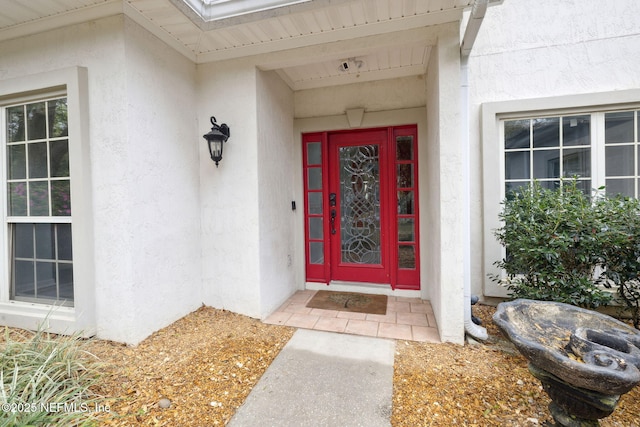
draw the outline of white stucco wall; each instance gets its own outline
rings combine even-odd
[[[291,202],[294,198],[294,181],[292,164],[294,155],[293,124],[293,92],[276,73],[259,71],[251,58],[199,66],[198,79],[201,90],[199,97],[199,121],[202,134],[208,132],[210,114],[230,126],[231,134],[218,169],[211,160],[203,138],[200,153],[203,247],[202,251],[203,293],[205,304],[259,318],[267,317],[301,286],[295,279],[295,263],[304,262],[304,256],[295,253],[295,238],[301,238],[294,229],[295,215],[301,215],[301,211],[291,211]]]
[[[427,170],[421,177],[421,189],[426,198],[427,221],[423,222],[427,230],[426,236],[422,237],[424,251],[427,256],[425,270],[431,291],[430,298],[442,341],[462,343],[464,338],[464,313],[463,309],[464,273],[463,269],[464,257],[463,231],[464,223],[463,143],[460,130],[460,69],[458,24],[450,24],[442,27],[437,46],[433,49],[427,74],[428,112],[428,133],[430,141],[423,163]]]
[[[430,143],[423,146],[419,153],[420,169],[419,183],[421,191],[420,210],[424,219],[421,224],[421,268],[423,280],[429,290],[429,298],[432,302],[432,307],[440,313],[442,312],[441,302],[443,290],[440,285],[441,281],[441,255],[440,250],[442,237],[439,220],[441,214],[440,197],[441,191],[440,164],[440,133],[438,124],[440,120],[439,63],[438,46],[432,49],[428,67],[425,90],[427,102],[426,108],[427,114],[427,133],[425,137]]]
[[[226,123],[230,128],[230,137],[224,148],[223,158],[218,167],[211,161],[205,140],[200,136],[200,158],[202,242],[202,270],[203,302],[214,307],[226,309],[257,318],[261,317],[260,300],[259,190],[258,181],[257,95],[256,88],[257,71],[253,62],[246,60],[236,60],[198,66],[198,127],[202,136],[210,130],[209,116],[215,116],[219,123]]]
[[[471,270],[472,292],[481,294],[484,286],[496,286],[486,278],[487,269],[483,265],[491,265],[495,259],[482,260],[483,239],[488,239],[491,245],[494,240],[490,224],[498,224],[493,218],[483,218],[483,201],[490,203],[491,192],[483,193],[483,168],[495,168],[497,164],[482,163],[482,148],[496,141],[481,141],[480,111],[483,103],[626,90],[640,87],[640,2],[633,0],[617,0],[604,4],[598,0],[576,0],[559,2],[552,0],[538,0],[533,8],[528,0],[509,0],[498,6],[489,8],[469,60],[470,105],[472,236],[472,259]]]
[[[366,112],[402,109],[425,106],[424,87],[424,81],[421,75],[401,78],[389,79],[362,83],[295,91],[295,117],[300,118],[330,116],[344,114],[345,110],[355,108],[366,108]]]
[[[264,318],[273,312],[290,296],[294,293],[301,283],[295,281],[295,263],[304,263],[304,254],[295,254],[295,240],[304,238],[295,227],[295,217],[303,215],[303,203],[301,199],[296,201],[296,211],[292,211],[291,202],[295,200],[294,186],[295,142],[293,136],[293,92],[274,71],[268,72],[259,71],[257,75],[258,167],[259,204],[259,251],[260,317]]]
[[[195,166],[198,162],[200,138],[196,128],[195,77],[195,65],[132,21],[126,18],[124,22],[125,42],[126,130],[126,140],[125,175],[120,177],[130,207],[129,216],[129,230],[132,298],[121,301],[120,310],[125,307],[136,314],[132,325],[126,325],[129,340],[140,340],[159,328],[167,325],[202,305],[200,280],[201,276],[200,248],[199,173]],[[116,233],[118,224],[111,221],[112,235]],[[113,319],[117,314],[111,311],[106,318]],[[106,305],[108,300],[98,295],[98,299]]]
[[[197,160],[194,94],[195,67],[126,17],[111,18],[115,23],[111,32],[122,35],[122,42],[101,53],[101,61],[89,69],[90,75],[107,64],[117,70],[117,78],[107,70],[103,81],[90,88],[93,101],[102,104],[99,111],[91,110],[91,122],[106,126],[92,135],[92,165],[94,173],[95,248],[96,256],[96,299],[98,319],[98,336],[135,344],[154,331],[169,324],[193,310],[202,302],[198,294],[200,281],[199,246],[198,175],[192,166]],[[108,136],[113,128],[121,130],[118,137],[104,143],[103,136]],[[120,53],[119,60],[114,62],[113,51]]]
[[[195,66],[120,15],[0,43],[0,78],[4,79],[75,66],[86,67],[88,76],[90,163],[92,212],[93,236],[91,250],[95,257],[93,280],[84,286],[95,286],[95,315],[98,337],[134,343],[191,311],[201,302],[198,294],[200,273],[199,250],[198,171],[189,166],[197,161],[195,123],[194,86]],[[74,253],[88,248],[74,247]]]

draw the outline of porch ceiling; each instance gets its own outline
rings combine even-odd
[[[424,37],[424,27],[460,20],[463,9],[472,5],[475,0],[231,0],[224,1],[188,0],[31,0],[27,2],[4,2],[0,12],[0,41],[107,16],[124,13],[196,63],[204,63],[261,54],[265,59],[264,69],[275,69],[294,90],[388,78],[425,74],[433,38]],[[266,53],[279,53],[275,62]]]

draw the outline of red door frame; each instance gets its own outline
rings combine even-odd
[[[394,210],[393,233],[396,238],[393,245],[394,249],[392,272],[392,287],[400,289],[420,289],[420,248],[419,241],[420,237],[418,171],[418,143],[417,126],[413,125],[393,127],[389,129],[390,136],[389,141],[396,142],[391,144],[393,161],[391,166],[392,170],[391,182],[395,183],[396,189],[391,192],[392,199],[391,206],[398,207],[399,192],[412,192],[414,197],[413,210],[412,214],[401,214]],[[413,143],[412,159],[400,159],[401,155],[397,153],[397,144],[398,138],[412,138]],[[412,241],[400,241],[398,226],[401,219],[413,220],[414,228]],[[397,174],[398,168],[402,165],[413,165],[412,186],[401,186]],[[399,252],[401,248],[413,248],[415,265],[411,268],[405,268],[400,264],[400,256]]]
[[[336,194],[336,206],[329,206],[330,273],[333,280],[352,281],[374,283],[390,283],[390,257],[389,233],[391,221],[389,189],[387,149],[388,134],[386,129],[379,129],[356,132],[343,132],[330,134],[328,138],[329,152],[329,194]],[[342,217],[341,206],[339,148],[349,146],[360,146],[363,145],[378,145],[380,209],[380,237],[381,259],[380,264],[359,264],[342,262],[342,243],[340,221]],[[336,212],[335,226],[332,222],[331,218]]]
[[[332,257],[336,250],[331,247],[329,194],[331,161],[329,140],[346,138],[355,141],[362,140],[357,134],[367,134],[371,132],[386,132],[387,140],[380,159],[381,179],[381,217],[386,219],[382,232],[383,244],[386,248],[386,265],[388,269],[388,280],[370,282],[390,284],[393,289],[420,289],[420,269],[418,193],[418,142],[416,125],[407,125],[385,128],[381,128],[309,133],[302,135],[303,155],[304,202],[306,280],[310,282],[330,283],[336,262]],[[413,192],[413,212],[401,215],[396,209],[400,192]],[[411,138],[413,147],[412,159],[400,159],[396,152],[397,138]],[[412,186],[400,187],[396,173],[403,164],[411,164],[413,168]],[[398,220],[414,221],[413,241],[400,240],[398,229]],[[400,248],[414,250],[414,266],[399,265]],[[361,268],[355,268],[351,278],[343,278],[339,280],[360,281],[367,281],[363,275],[357,273]],[[315,225],[315,235],[310,234],[312,220]],[[320,233],[316,232],[320,223]],[[388,186],[384,191],[382,185]],[[382,200],[384,193],[387,198]]]

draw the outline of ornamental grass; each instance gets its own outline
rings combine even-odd
[[[93,420],[93,415],[98,407],[97,396],[90,389],[98,380],[98,362],[96,357],[86,350],[88,342],[77,335],[69,336],[57,336],[45,332],[41,329],[35,332],[30,332],[6,328],[0,342],[0,426],[45,426],[54,425],[77,426],[88,426],[97,425]]]

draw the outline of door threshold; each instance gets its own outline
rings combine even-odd
[[[403,297],[408,298],[422,298],[421,292],[420,290],[392,289],[390,284],[382,284],[361,282],[339,281],[330,281],[329,283],[307,282],[305,284],[305,289],[312,290],[328,290],[342,292],[358,292],[366,294],[372,294]]]

